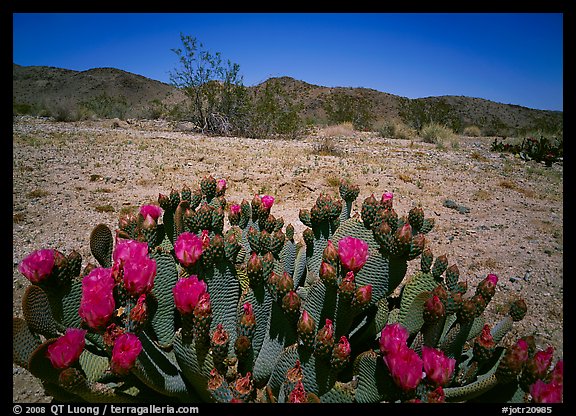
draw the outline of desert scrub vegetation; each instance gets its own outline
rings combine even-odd
[[[444,125],[434,122],[424,124],[420,131],[420,136],[424,142],[429,143],[436,144],[437,146],[442,148],[446,146],[447,142],[451,141],[453,145],[454,143],[455,135],[454,131],[450,128]]]
[[[405,124],[399,121],[395,120],[386,120],[379,125],[375,126],[375,128],[379,135],[385,138],[398,139],[402,139],[411,140],[416,137],[416,131]]]
[[[478,126],[474,125],[470,126],[465,127],[462,133],[464,136],[475,137],[480,137],[481,135],[481,130]]]

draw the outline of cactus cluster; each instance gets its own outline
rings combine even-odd
[[[186,402],[429,402],[484,400],[555,402],[562,401],[563,361],[552,366],[553,349],[537,352],[529,336],[508,347],[498,345],[513,324],[527,313],[523,300],[514,301],[507,316],[491,327],[482,313],[496,292],[498,277],[491,273],[472,292],[445,255],[434,256],[425,238],[435,225],[418,206],[402,217],[395,212],[392,193],[367,197],[353,215],[352,207],[359,194],[358,186],[341,180],[338,196],[320,194],[311,208],[299,210],[299,220],[306,226],[300,243],[295,240],[294,227],[273,215],[274,197],[262,194],[236,204],[226,202],[226,182],[206,175],[194,191],[187,187],[158,197],[158,205],[143,205],[138,214],[122,214],[114,231],[99,223],[90,234],[90,249],[98,264],[83,264],[76,250],[67,255],[48,248],[31,253],[19,266],[19,271],[31,281],[22,299],[23,318],[13,318],[13,361],[40,379],[47,393],[60,401],[115,402],[148,402],[168,399]],[[419,271],[407,277],[408,262],[419,258]]]

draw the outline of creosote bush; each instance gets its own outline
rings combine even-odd
[[[362,200],[356,213],[352,208],[359,195],[359,187],[341,179],[337,195],[320,194],[311,207],[299,209],[299,219],[306,227],[299,242],[293,226],[274,214],[274,196],[257,194],[234,205],[226,202],[226,181],[207,176],[196,186],[159,194],[158,203],[144,205],[136,212],[122,211],[115,231],[103,224],[95,225],[88,244],[96,263],[85,262],[76,250],[66,254],[44,247],[23,258],[17,269],[30,281],[22,300],[22,318],[13,317],[13,361],[41,380],[47,394],[62,402],[206,402],[331,403],[492,401],[513,402],[562,402],[563,359],[554,360],[552,347],[537,352],[533,337],[523,337],[511,346],[499,345],[507,332],[526,315],[528,307],[522,299],[513,299],[499,322],[487,321],[482,312],[498,292],[498,277],[490,273],[473,289],[444,254],[434,255],[427,238],[436,223],[417,205],[401,216],[394,208],[394,195],[386,191],[378,198],[373,194]],[[405,280],[410,261],[417,261],[417,272]]]

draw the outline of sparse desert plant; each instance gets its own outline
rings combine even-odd
[[[427,238],[436,223],[417,205],[401,216],[396,212],[392,193],[364,198],[357,213],[351,210],[360,193],[357,185],[341,180],[337,195],[320,194],[310,208],[299,210],[299,220],[306,226],[300,242],[295,240],[294,227],[273,214],[275,199],[270,195],[258,195],[229,206],[225,198],[227,182],[206,175],[197,186],[159,195],[157,204],[142,205],[137,213],[123,212],[114,231],[102,223],[95,227],[90,236],[90,251],[98,264],[85,263],[77,250],[66,255],[49,247],[32,252],[19,263],[18,270],[30,281],[22,300],[23,318],[13,317],[13,362],[40,379],[48,394],[60,402],[156,402],[163,400],[186,402],[352,403],[481,401],[520,402],[562,402],[563,360],[553,361],[553,348],[537,352],[533,337],[522,337],[512,346],[499,345],[504,337],[527,313],[526,303],[514,297],[500,322],[487,322],[483,312],[498,292],[498,276],[489,273],[475,288],[469,288],[455,264],[450,265],[446,255],[434,256]],[[415,273],[406,280],[409,261],[418,261]]]
[[[480,137],[481,135],[481,130],[478,126],[474,125],[470,126],[468,126],[464,128],[463,133],[464,136],[475,137]]]
[[[424,142],[429,143],[435,144],[440,147],[445,147],[447,142],[453,140],[455,136],[453,130],[441,124],[432,122],[424,125],[421,129],[419,134],[422,138]]]
[[[400,139],[410,140],[415,138],[416,134],[415,130],[409,127],[405,124],[401,122],[394,120],[386,120],[378,127],[376,129],[381,136],[385,138]]]

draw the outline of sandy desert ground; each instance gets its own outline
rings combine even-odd
[[[17,265],[31,251],[42,248],[55,248],[67,254],[74,249],[82,255],[84,264],[94,261],[88,243],[91,230],[100,222],[116,229],[120,210],[157,201],[158,194],[182,189],[183,185],[195,186],[204,175],[228,180],[227,201],[234,202],[252,198],[255,193],[272,195],[277,199],[271,213],[294,225],[298,239],[305,227],[298,219],[299,208],[310,208],[321,192],[337,194],[338,178],[345,177],[360,185],[360,195],[355,205],[356,212],[363,198],[389,191],[394,193],[395,209],[402,216],[414,205],[421,204],[427,216],[435,218],[436,227],[426,238],[435,256],[446,254],[450,264],[457,264],[462,279],[472,288],[490,272],[499,275],[498,290],[487,311],[488,322],[495,323],[504,313],[507,300],[523,296],[529,308],[527,317],[517,324],[506,340],[511,341],[522,335],[535,335],[538,348],[555,347],[555,360],[563,355],[563,166],[560,162],[547,169],[543,164],[489,151],[493,138],[459,137],[456,143],[441,147],[418,140],[401,140],[378,137],[375,133],[353,133],[343,137],[327,137],[325,131],[318,131],[296,140],[260,140],[232,137],[211,137],[190,133],[164,121],[136,121],[132,122],[90,121],[68,123],[18,116],[13,123],[13,315],[21,316],[21,297],[29,283],[17,270]],[[39,382],[22,368],[13,365],[13,402],[50,402]],[[446,204],[446,199],[468,209],[459,211]]]

